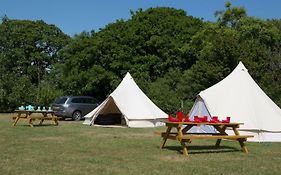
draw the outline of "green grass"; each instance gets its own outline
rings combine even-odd
[[[164,149],[159,149],[161,138],[154,132],[164,131],[165,127],[144,129],[118,128],[109,128],[93,127],[82,125],[82,122],[60,121],[58,126],[46,125],[32,128],[28,126],[26,121],[20,121],[16,127],[12,127],[12,114],[0,114],[0,174],[10,175],[27,174],[32,175],[45,174],[59,175],[62,174],[66,175],[105,174],[118,174],[122,175],[127,174],[165,175],[176,174],[232,174],[230,175],[250,174],[254,175],[261,174],[281,174],[281,143],[246,143],[249,150],[248,155],[240,151],[240,147],[237,142],[229,141],[222,141],[222,146],[219,150],[214,148],[215,140],[193,141],[189,148],[190,153],[188,157],[184,157],[180,151],[180,145],[175,141],[168,140]],[[45,124],[51,122],[47,120]]]

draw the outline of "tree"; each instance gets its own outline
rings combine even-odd
[[[40,84],[43,80],[43,77],[47,75],[52,68],[52,64],[59,61],[57,55],[58,51],[69,41],[69,37],[62,32],[56,26],[47,24],[42,21],[16,20],[11,20],[4,16],[0,25],[0,49],[1,81],[6,83],[1,83],[0,88],[3,94],[17,94],[18,98],[14,100],[5,97],[1,97],[9,101],[9,108],[4,104],[0,105],[1,106],[6,106],[6,108],[0,110],[10,109],[22,103],[39,103],[41,97]],[[0,103],[5,103],[2,99]],[[26,87],[23,89],[19,87]],[[13,81],[7,81],[11,79]],[[26,93],[30,93],[27,96]]]
[[[277,104],[281,106],[280,86],[281,54],[281,25],[280,20],[264,20],[247,16],[245,8],[239,7],[232,7],[230,3],[226,3],[226,10],[217,12],[218,22],[205,22],[191,16],[187,16],[185,11],[171,8],[153,8],[132,12],[129,20],[118,20],[114,23],[109,24],[98,32],[83,32],[70,38],[64,34],[55,26],[46,24],[42,21],[11,20],[6,17],[3,18],[0,27],[0,110],[13,109],[23,102],[27,104],[33,103],[40,93],[37,103],[48,104],[54,97],[62,95],[92,95],[101,101],[114,90],[126,73],[130,72],[141,89],[158,105],[165,111],[170,113],[179,110],[183,110],[187,113],[191,107],[197,94],[201,91],[213,85],[223,79],[235,68],[239,61],[243,61],[253,78],[260,86]]]
[[[231,7],[231,1],[230,3],[229,1],[225,3],[226,10],[218,11],[215,12],[215,16],[218,17],[218,23],[224,26],[227,26],[233,28],[237,27],[237,24],[240,18],[247,16],[246,10],[242,7]]]
[[[55,67],[62,68],[56,71],[63,81],[55,80],[59,82],[63,82],[60,86],[67,94],[88,95],[96,96],[101,101],[114,90],[125,74],[129,71],[143,91],[158,105],[166,112],[173,112],[180,109],[188,112],[192,105],[197,94],[201,91],[217,83],[229,74],[237,65],[239,61],[243,61],[252,76],[271,98],[280,105],[280,97],[279,92],[280,76],[280,23],[276,21],[267,21],[247,16],[244,8],[238,7],[231,7],[231,3],[226,3],[226,10],[217,13],[219,18],[217,22],[205,22],[187,15],[184,11],[171,8],[153,8],[131,12],[132,16],[128,21],[118,20],[114,23],[108,25],[99,32],[88,33],[84,32],[74,37],[69,45],[60,52],[60,57],[65,61]]]
[[[118,20],[114,23],[108,25],[103,29],[97,33],[82,33],[74,37],[72,41],[60,54],[65,60],[61,77],[65,77],[67,86],[66,91],[71,94],[92,95],[101,100],[107,95],[114,90],[125,74],[130,72],[140,87],[148,94],[150,90],[149,85],[159,78],[163,77],[173,68],[178,69],[182,71],[192,66],[196,60],[195,52],[189,47],[192,36],[202,29],[203,21],[186,15],[184,11],[171,8],[151,8],[145,11],[140,10],[136,12],[132,12],[132,17],[128,21]],[[157,91],[150,94],[158,93]]]

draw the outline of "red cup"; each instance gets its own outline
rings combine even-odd
[[[177,117],[179,122],[182,122],[183,118],[183,112],[182,111],[178,111],[177,113]]]
[[[186,115],[184,121],[185,122],[190,122],[190,120],[188,115]]]

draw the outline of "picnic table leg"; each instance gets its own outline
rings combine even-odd
[[[40,121],[39,125],[42,125],[43,121],[44,123],[44,118],[48,116],[47,115],[46,113],[43,113],[43,117]]]
[[[192,126],[188,126],[184,129],[187,129],[185,130],[183,129],[182,128],[182,124],[180,124],[177,126],[178,136],[178,140],[180,143],[182,147],[183,155],[188,156],[188,152],[187,147],[185,143],[186,142],[190,143],[188,142],[192,141],[190,139],[188,140],[183,141],[182,139],[181,139],[183,135],[183,130],[184,130],[184,132],[187,132],[191,127],[192,129]]]
[[[247,140],[245,139],[238,139],[238,140],[243,152],[246,153],[248,153],[248,151],[245,144],[243,143]]]
[[[34,127],[33,122],[32,124],[32,119],[29,114],[27,118],[30,126],[30,127]]]
[[[185,141],[181,140],[180,142],[182,146],[183,150],[182,148],[183,154],[183,155],[188,156],[188,152],[187,147],[185,143]],[[186,141],[188,142],[191,140]]]
[[[186,133],[194,126],[196,125],[187,125],[186,127],[182,129],[182,133]]]
[[[59,125],[57,116],[55,119],[56,125]]]
[[[238,129],[237,131],[237,127],[233,126],[232,128],[235,134],[236,135],[240,135]]]
[[[217,131],[220,131],[218,132],[222,135],[227,135],[226,131],[225,133],[226,127],[227,126],[219,127],[221,126],[216,126],[215,124],[214,128],[215,127]],[[215,146],[218,147],[219,147],[222,140],[223,139],[217,139]]]
[[[218,147],[219,147],[222,139],[217,139],[215,146]]]
[[[55,125],[58,125],[58,119],[54,114],[50,114],[52,115],[52,119]]]
[[[22,114],[19,113],[16,118],[13,124],[13,126],[16,126],[17,123],[20,118],[20,115]]]
[[[162,140],[160,147],[162,149],[164,146],[166,142],[172,128],[173,127],[169,126],[168,127],[166,131],[165,135]]]
[[[241,148],[244,153],[248,153],[248,151],[244,142],[247,140],[243,138],[244,139],[238,139],[239,145],[240,143]],[[237,127],[233,127],[235,126],[232,127],[235,134],[236,135],[240,135],[238,130]]]

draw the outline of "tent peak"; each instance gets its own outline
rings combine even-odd
[[[235,69],[241,71],[247,71],[245,72],[249,71],[247,69],[242,62],[243,61],[239,61],[239,63]]]
[[[125,79],[133,79],[130,73],[128,72],[127,72],[124,78]]]

